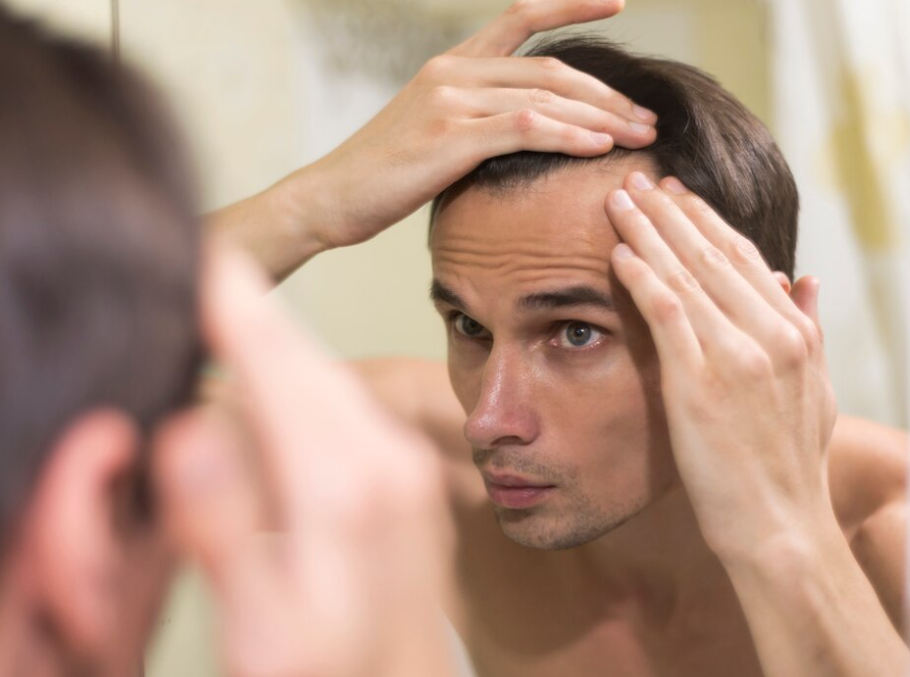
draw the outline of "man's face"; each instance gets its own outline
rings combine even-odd
[[[620,239],[603,211],[605,196],[636,168],[656,178],[648,162],[639,158],[572,167],[500,196],[474,187],[448,201],[437,217],[431,242],[436,306],[448,324],[449,368],[454,390],[469,417],[464,428],[504,533],[516,542],[533,547],[553,549],[580,546],[616,528],[666,492],[676,479],[659,389],[659,368],[646,324],[610,270],[609,255]]]

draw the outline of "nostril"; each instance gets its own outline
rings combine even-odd
[[[517,436],[512,435],[508,436],[504,436],[494,440],[491,446],[493,448],[512,445],[512,446],[526,444],[527,441]]]

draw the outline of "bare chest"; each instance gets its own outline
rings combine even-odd
[[[643,607],[634,600],[613,599],[603,604],[603,590],[586,592],[572,585],[548,584],[536,576],[513,570],[511,579],[480,582],[463,591],[466,604],[460,630],[479,677],[731,677],[762,677],[760,667],[747,625],[734,594],[715,591],[701,603],[671,610]]]

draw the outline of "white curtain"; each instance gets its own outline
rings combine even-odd
[[[906,320],[910,295],[907,290],[907,236],[910,224],[910,4],[905,0],[769,0],[773,16],[775,130],[797,178],[803,201],[798,273],[818,275],[822,281],[822,315],[828,337],[828,358],[842,411],[904,426],[908,423],[907,372],[908,357]]]

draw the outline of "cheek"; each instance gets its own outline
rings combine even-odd
[[[470,414],[476,404],[479,394],[482,373],[480,369],[469,367],[451,348],[448,352],[447,361],[449,379],[454,393],[466,414]]]
[[[554,383],[547,401],[548,418],[561,435],[567,435],[580,444],[584,441],[587,448],[609,445],[615,439],[628,438],[646,429],[650,401],[654,398],[653,379],[649,374],[640,372],[623,347],[616,347],[612,356],[605,360],[586,364],[584,369],[577,370]]]
[[[564,459],[570,459],[583,486],[610,487],[610,496],[630,490],[636,493],[643,491],[666,473],[666,459],[670,457],[659,385],[659,371],[656,360],[634,360],[625,346],[617,346],[614,358],[591,366],[559,389],[560,396],[553,392],[547,417],[549,437]]]

